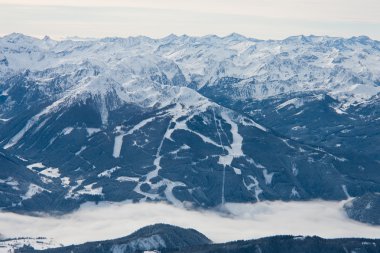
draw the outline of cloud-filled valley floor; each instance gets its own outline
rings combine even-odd
[[[137,204],[125,203],[102,203],[96,206],[89,204],[82,205],[79,210],[67,215],[56,217],[36,217],[4,212],[0,212],[0,232],[7,237],[15,237],[26,236],[34,237],[41,236],[51,238],[60,243],[67,245],[99,240],[112,239],[124,236],[146,225],[157,223],[165,223],[197,229],[215,242],[223,242],[241,239],[251,239],[280,234],[307,235],[316,235],[327,238],[356,237],[380,238],[380,227],[367,225],[353,221],[347,218],[342,208],[343,202],[311,201],[307,202],[277,202],[263,202],[256,204],[226,204],[225,209],[229,211],[230,215],[223,215],[214,211],[202,211],[186,210],[162,203],[141,203]]]

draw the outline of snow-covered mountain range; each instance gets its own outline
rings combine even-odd
[[[85,201],[118,201],[127,200],[140,201],[163,200],[179,206],[215,207],[226,202],[254,202],[264,200],[305,200],[317,198],[336,200],[363,195],[368,192],[380,192],[380,150],[378,146],[380,129],[380,43],[367,37],[340,38],[307,36],[298,36],[276,41],[265,41],[248,38],[235,34],[225,37],[210,36],[196,37],[170,35],[162,39],[142,37],[55,41],[47,37],[38,39],[19,34],[11,34],[0,39],[0,136],[2,167],[0,171],[0,206],[8,210],[26,212],[31,211],[62,212],[72,211]]]

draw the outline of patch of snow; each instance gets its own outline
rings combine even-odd
[[[176,156],[177,156],[179,152],[185,150],[189,150],[190,148],[188,145],[184,144],[178,149],[170,152],[169,153]]]
[[[264,167],[262,164],[255,162],[252,158],[248,157],[250,158],[246,158],[247,162],[248,162],[253,165],[257,168],[261,169],[265,169],[265,165]]]
[[[115,136],[114,142],[113,155],[114,158],[119,158],[120,156],[120,154],[123,142],[123,139],[125,135],[124,134],[120,134],[122,135]]]
[[[92,136],[92,135],[101,131],[101,129],[99,128],[86,128],[86,129],[88,136]]]
[[[63,245],[56,242],[52,239],[42,237],[34,238],[24,238],[20,237],[22,238],[1,240],[0,243],[0,252],[3,253],[11,253],[16,252],[14,251],[21,248],[24,246],[28,246],[32,247],[36,250],[45,250],[51,248],[60,247],[64,246]]]
[[[40,162],[38,163],[34,163],[26,166],[28,169],[33,170],[34,168],[41,169],[45,168],[47,166],[45,166]]]
[[[295,149],[295,147],[289,144],[289,140],[281,138],[281,140],[282,140],[284,144],[287,144],[285,145],[292,149]]]
[[[86,185],[85,184],[84,189],[77,191],[78,194],[83,195],[98,195],[102,196],[103,194],[102,192],[103,188],[101,187],[93,188],[96,183],[91,183],[93,184]]]
[[[263,174],[265,181],[265,182],[267,185],[271,184],[274,173],[272,172],[273,173],[268,173],[267,169],[265,169],[263,170]]]
[[[298,108],[302,106],[303,105],[303,101],[301,99],[297,98],[295,98],[288,100],[281,104],[276,107],[276,110],[280,110],[288,106],[292,105],[296,108]]]
[[[61,133],[61,134],[65,135],[69,135],[74,129],[73,127],[67,127],[63,129]]]
[[[122,253],[127,251],[127,249],[132,251],[135,252],[140,251],[153,250],[163,248],[167,247],[166,246],[165,241],[158,235],[151,235],[153,236],[139,238],[132,241],[126,244],[119,244],[113,245],[111,249],[112,253]]]
[[[43,170],[38,173],[41,174],[47,177],[53,178],[57,178],[61,175],[58,168],[49,167],[49,168]]]
[[[139,178],[137,177],[133,177],[121,176],[115,179],[118,181],[121,182],[139,182]]]
[[[254,190],[254,195],[257,201],[257,202],[261,202],[260,201],[259,195],[264,191],[260,188],[258,180],[254,177],[250,175],[248,177],[250,181],[252,181],[251,183],[247,184],[243,178],[243,183],[247,190],[250,191]]]
[[[300,198],[300,196],[297,190],[296,191],[296,187],[293,187],[291,191],[290,197],[293,198],[291,197],[296,198]]]
[[[348,192],[346,185],[342,185],[342,189],[347,198],[347,199],[351,198],[351,197]]]
[[[8,119],[2,118],[0,118],[0,122],[7,122],[13,118],[6,118]]]
[[[233,169],[236,175],[241,175],[242,173],[240,169],[233,167]]]
[[[24,200],[31,199],[34,195],[39,194],[45,191],[51,193],[51,191],[45,189],[39,186],[34,184],[30,184],[28,188],[28,191],[25,193],[26,194],[20,197]]]
[[[15,156],[22,161],[27,162],[28,160],[18,155]]]
[[[117,166],[115,167],[114,167],[108,170],[103,171],[103,172],[98,174],[97,177],[106,177],[110,178],[113,172],[114,172],[121,168],[122,167]]]
[[[307,128],[305,127],[307,126],[295,126],[291,128],[291,130],[296,131],[303,129]]]
[[[332,107],[332,108],[336,113],[340,115],[344,114],[348,114],[346,112],[337,107]]]
[[[9,186],[12,186],[10,187],[14,190],[19,190],[19,186],[18,188],[19,185],[18,181],[17,181],[13,178],[11,177],[9,177],[5,179],[0,179],[0,184],[5,184]]]
[[[81,186],[84,181],[83,179],[78,179],[80,180],[76,180],[76,184],[75,186],[71,186],[68,192],[65,196],[65,199],[71,198],[76,199],[79,197],[79,194],[75,193],[74,191]]]
[[[88,147],[86,146],[82,146],[79,151],[76,152],[75,155],[78,156]]]
[[[42,176],[40,177],[41,181],[45,184],[49,184],[54,182],[49,178]]]
[[[261,125],[248,118],[239,116],[239,121],[242,125],[246,126],[250,126],[255,127],[265,132],[266,132],[269,130],[267,129]]]
[[[227,155],[223,155],[219,156],[219,160],[218,163],[224,166],[231,166],[233,159],[239,157],[244,156],[244,154],[242,150],[242,146],[243,138],[238,132],[238,127],[236,123],[231,120],[227,113],[223,111],[221,114],[222,118],[231,126],[232,142],[231,144],[230,142],[230,146],[224,146],[224,148],[227,152]]]
[[[61,180],[61,185],[65,188],[69,187],[70,185],[70,178],[68,177],[62,177]]]
[[[297,176],[299,171],[298,170],[295,163],[292,163],[292,168],[291,166],[292,172],[292,174],[295,176]]]

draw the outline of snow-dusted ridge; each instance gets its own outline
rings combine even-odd
[[[340,83],[353,77],[360,78],[368,84],[373,84],[379,81],[379,71],[375,64],[379,62],[380,43],[367,37],[354,37],[347,39],[323,36],[295,36],[282,40],[271,40],[267,41],[257,40],[234,34],[225,37],[211,36],[196,37],[182,36],[168,36],[162,39],[152,39],[147,37],[111,38],[97,39],[82,41],[68,40],[56,41],[49,39],[38,39],[18,34],[12,34],[0,38],[0,49],[2,55],[7,61],[7,67],[5,72],[10,72],[26,70],[37,71],[59,68],[63,71],[71,64],[80,64],[87,63],[100,69],[117,70],[111,74],[118,81],[131,80],[134,75],[163,72],[170,79],[177,74],[178,79],[183,75],[182,85],[186,85],[193,81],[197,81],[197,87],[202,87],[207,84],[212,84],[214,80],[224,76],[246,79],[253,78],[258,82],[268,79],[272,81],[284,81],[291,80],[296,74],[298,81],[289,87],[289,91],[324,88],[330,89],[344,84]],[[262,93],[258,91],[251,95],[258,98],[278,93],[280,87],[267,87],[276,89]],[[123,74],[131,74],[128,78]]]
[[[104,107],[104,96],[111,91],[117,93],[122,100],[150,106],[154,103],[167,101],[170,94],[166,94],[156,85],[189,86],[197,90],[221,86],[223,78],[236,78],[228,96],[234,99],[243,99],[248,98],[261,99],[283,93],[322,90],[341,101],[343,110],[353,103],[366,101],[380,92],[380,71],[378,67],[380,60],[380,43],[367,37],[354,37],[347,39],[323,36],[295,36],[282,40],[258,40],[235,34],[223,37],[213,36],[196,37],[171,35],[161,39],[153,39],[143,36],[124,38],[111,38],[84,40],[66,40],[56,41],[49,38],[39,39],[19,34],[11,34],[0,38],[0,55],[4,60],[0,67],[0,72],[3,82],[8,77],[28,71],[28,79],[35,82],[36,88],[47,96],[58,97],[48,110],[52,110],[63,103],[69,103],[76,98],[91,95],[101,95],[98,102],[103,109],[102,120],[105,124],[107,120],[107,111]],[[13,146],[20,136],[16,136],[7,146]],[[29,125],[38,119],[41,114],[30,120]],[[55,82],[54,86],[47,88],[48,82]],[[56,79],[64,77],[62,81]]]

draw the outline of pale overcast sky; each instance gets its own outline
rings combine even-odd
[[[47,35],[58,39],[71,36],[92,37],[145,35],[156,38],[160,38],[172,33],[179,35],[184,34],[199,36],[210,34],[214,34],[222,36],[235,32],[251,37],[262,39],[280,39],[293,35],[308,34],[350,37],[360,35],[367,35],[374,39],[380,40],[380,0],[0,0],[0,35],[17,32],[40,37]]]

